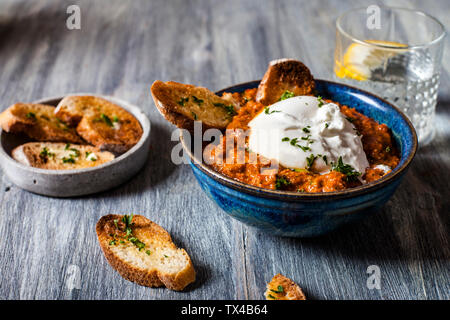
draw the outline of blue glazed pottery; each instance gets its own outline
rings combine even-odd
[[[395,169],[381,179],[361,186],[340,191],[323,193],[301,193],[264,189],[242,183],[218,173],[207,165],[196,160],[182,139],[183,145],[190,158],[190,164],[194,174],[200,185],[207,195],[212,199],[228,214],[243,223],[274,235],[293,237],[311,237],[324,234],[350,222],[356,221],[380,209],[390,198],[398,186],[416,152],[417,146],[417,139],[415,131],[407,117],[391,104],[373,94],[345,85],[323,80],[316,80],[316,88],[318,95],[351,107],[380,123],[386,124],[391,130],[401,154],[401,161]],[[247,89],[257,87],[260,81],[253,81],[224,89],[218,92],[219,96],[224,92],[242,92]]]

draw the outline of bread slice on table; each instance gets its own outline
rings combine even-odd
[[[180,291],[195,280],[195,271],[190,258],[186,251],[175,246],[168,232],[160,226],[141,215],[114,215],[110,214],[102,217],[97,223],[96,230],[100,245],[106,258],[113,268],[124,278],[143,286],[154,287],[164,286],[172,290]]]
[[[23,103],[16,103],[0,114],[0,126],[4,131],[14,133],[24,133],[32,139],[40,141],[66,142],[75,143],[82,143],[83,141],[74,128],[71,127],[66,123],[55,117],[54,113],[55,107],[41,104]]]
[[[267,289],[265,293],[266,300],[306,300],[306,296],[298,285],[290,279],[280,274],[276,274],[272,279],[267,285]]]
[[[116,157],[111,153],[106,151],[101,151],[97,148],[92,146],[64,143],[40,142],[30,142],[16,147],[12,152],[12,157],[17,161],[23,164],[37,168],[53,170],[68,170],[85,168],[97,166],[104,163],[112,160]]]
[[[312,95],[315,87],[315,83],[310,71],[302,62],[292,59],[281,59],[271,61],[267,70],[258,88],[255,100],[265,105],[270,105],[280,100],[283,94],[287,92],[293,96],[306,95]]]
[[[143,132],[142,128],[138,120],[131,114],[121,107],[109,101],[99,97],[93,96],[66,96],[57,106],[55,112],[56,117],[76,127],[77,133],[85,140],[101,149],[113,152],[117,154],[121,154],[127,151],[135,145],[141,137]]]
[[[181,128],[193,130],[194,121],[201,121],[204,129],[210,128],[225,129],[227,125],[231,122],[233,116],[237,113],[237,109],[233,101],[224,99],[218,96],[206,88],[193,86],[193,85],[177,83],[172,81],[164,82],[157,80],[152,84],[151,91],[155,104],[161,114],[170,122]]]

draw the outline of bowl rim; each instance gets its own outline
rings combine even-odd
[[[353,197],[358,195],[370,193],[383,187],[400,177],[410,165],[417,151],[418,145],[417,134],[411,122],[407,117],[399,108],[382,98],[370,92],[349,85],[327,80],[319,79],[314,79],[316,81],[348,88],[381,101],[387,105],[400,115],[410,129],[413,138],[411,151],[403,164],[380,179],[360,186],[339,191],[315,193],[302,193],[291,191],[274,190],[253,186],[228,177],[216,171],[201,161],[200,162],[186,145],[183,135],[184,131],[180,130],[180,140],[184,149],[188,154],[191,164],[216,181],[238,191],[242,191],[249,194],[270,198],[286,200],[321,200]],[[255,80],[241,83],[216,91],[216,95],[231,90],[237,87],[243,86],[256,88],[261,80]]]
[[[0,158],[2,158],[10,164],[20,169],[34,174],[53,175],[61,176],[78,174],[101,170],[110,166],[112,166],[130,156],[140,150],[150,135],[151,127],[151,123],[148,117],[143,110],[135,105],[124,100],[113,96],[91,93],[69,93],[64,95],[52,96],[39,99],[32,102],[33,103],[47,104],[51,105],[55,101],[61,101],[64,97],[71,96],[94,96],[102,98],[119,105],[121,107],[132,114],[139,122],[143,130],[142,135],[138,142],[131,149],[110,161],[109,161],[97,166],[85,168],[66,170],[45,169],[28,166],[13,159],[5,150],[0,141]],[[0,137],[4,132],[0,127]]]

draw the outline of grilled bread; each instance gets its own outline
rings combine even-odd
[[[206,88],[170,81],[164,82],[158,80],[153,83],[151,88],[151,92],[156,106],[162,115],[170,122],[181,128],[193,130],[194,121],[201,121],[204,128],[212,128],[225,129],[227,125],[231,122],[232,118],[236,113],[236,107],[232,101],[221,98]]]
[[[138,120],[127,111],[115,104],[102,98],[94,96],[68,96],[63,99],[56,108],[55,113],[56,117],[67,123],[76,126],[76,131],[83,139],[101,149],[113,152],[116,154],[121,154],[127,151],[135,145],[141,137],[143,132],[142,128]]]
[[[267,289],[265,295],[267,300],[306,300],[306,297],[299,286],[294,282],[290,279],[280,274],[276,274],[272,279],[267,285]]]
[[[195,271],[190,258],[184,249],[177,248],[173,242],[168,232],[155,223],[140,215],[133,216],[123,215],[105,215],[97,222],[96,229],[100,245],[106,258],[113,268],[124,278],[143,286],[154,287],[164,286],[172,290],[182,290],[195,280]]]
[[[19,162],[33,167],[54,170],[67,170],[78,169],[96,166],[115,159],[112,153],[106,151],[102,152],[98,148],[86,145],[68,144],[64,143],[40,142],[30,142],[15,148],[12,152],[12,157]]]
[[[256,98],[257,101],[265,105],[270,105],[280,100],[281,96],[287,92],[291,95],[295,96],[302,95],[312,95],[315,87],[315,83],[310,71],[302,62],[292,59],[280,59],[271,61],[267,70],[258,88]]]
[[[82,143],[83,141],[80,136],[77,135],[76,130],[63,121],[55,117],[54,113],[55,107],[46,105],[26,103],[16,103],[0,114],[0,125],[4,131],[14,133],[24,133],[32,139],[40,141],[65,142],[76,143]]]

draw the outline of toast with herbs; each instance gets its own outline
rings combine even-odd
[[[314,79],[310,71],[302,62],[292,59],[281,59],[271,61],[267,70],[263,78],[258,87],[256,96],[256,100],[266,106],[270,105],[278,101],[282,98],[287,98],[302,95],[313,95],[315,87]]]
[[[193,131],[194,121],[201,121],[204,129],[210,128],[225,129],[227,125],[231,122],[232,118],[237,112],[237,107],[232,100],[228,100],[216,95],[208,89],[203,87],[197,87],[193,85],[179,83],[172,81],[164,82],[157,80],[151,85],[151,93],[156,106],[160,113],[170,122],[178,127]]]
[[[40,142],[30,142],[16,147],[12,152],[12,157],[17,161],[23,164],[37,168],[53,170],[68,170],[85,168],[97,166],[104,163],[112,160],[116,157],[111,153],[106,151],[101,151],[97,148],[92,146],[64,143]]]
[[[74,128],[67,123],[54,116],[55,107],[47,105],[28,103],[16,103],[4,111],[0,115],[0,126],[5,132],[16,133],[23,133],[33,140],[42,141],[60,142],[83,143],[83,141]]]
[[[267,289],[265,293],[266,300],[306,300],[306,296],[298,285],[290,279],[280,274],[276,274],[272,279],[267,285]]]
[[[129,150],[138,142],[142,135],[143,131],[139,121],[131,114],[121,107],[109,101],[99,97],[93,96],[66,96],[57,106],[55,112],[56,117],[65,122],[76,127],[77,133],[86,141],[102,150],[106,150],[117,154],[121,154]]]
[[[96,226],[96,231],[101,248],[107,260],[116,271],[124,278],[143,286],[152,287],[159,287],[164,286],[172,290],[181,291],[189,284],[195,281],[195,271],[190,258],[186,251],[175,246],[168,232],[160,226],[141,215],[116,215],[110,214],[100,218]]]

